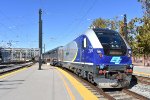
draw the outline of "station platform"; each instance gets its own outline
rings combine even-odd
[[[135,75],[147,77],[150,77],[150,67],[144,66],[134,66],[133,73]]]
[[[0,76],[0,100],[84,100],[98,100],[98,98],[87,89],[79,82],[74,78],[70,75],[64,71],[62,69],[50,66],[44,65],[42,65],[42,70],[38,70],[38,64],[36,64],[30,67],[21,69],[17,71],[9,73],[3,76]]]

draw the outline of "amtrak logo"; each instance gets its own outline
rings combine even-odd
[[[122,59],[119,57],[112,57],[111,61],[109,62],[112,62],[116,64],[120,64],[120,63]]]

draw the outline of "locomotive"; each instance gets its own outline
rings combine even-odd
[[[62,47],[58,47],[57,54],[58,54],[57,58],[60,63],[61,63],[61,67],[63,67],[73,71],[75,73],[82,77],[87,79],[88,81],[92,83],[96,83],[100,88],[121,88],[128,87],[130,84],[132,76],[133,68],[132,59],[131,61],[132,52],[130,47],[126,41],[124,39],[118,32],[108,29],[98,28],[94,28],[96,29],[88,29],[85,33],[81,35],[71,42],[66,45]]]

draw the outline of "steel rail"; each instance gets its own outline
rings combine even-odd
[[[85,84],[90,87],[94,90],[100,94],[98,95],[103,95],[105,99],[106,98],[109,100],[116,100],[115,97],[111,96],[111,94],[107,93],[105,93],[107,92],[102,89],[91,83],[85,79],[82,78],[77,75],[78,74],[73,73],[73,71],[71,71],[65,68],[62,68],[63,70],[67,72],[79,81],[84,84]],[[123,89],[119,92],[127,93],[126,94],[134,98],[142,100],[150,100],[150,99],[146,97],[131,91],[127,89]]]
[[[150,85],[150,78],[146,77],[140,76],[135,75],[135,77],[136,77],[138,82],[141,83],[145,84]]]
[[[145,97],[141,95],[131,91],[127,89],[123,89],[122,91],[128,94],[129,95],[130,95],[138,99],[143,100],[150,100],[150,99]]]
[[[101,95],[102,95],[109,100],[117,100],[111,96],[103,91],[101,88],[99,88],[95,85],[80,77],[74,73],[64,68],[63,70],[64,70],[70,74],[79,81],[80,81],[86,84],[91,87],[91,88],[95,90]]]
[[[0,76],[1,76],[10,72],[21,69],[22,68],[31,66],[35,63],[30,63],[32,64],[24,65],[20,65],[19,67],[10,69],[9,71],[9,69],[5,71],[5,70],[2,72],[0,72]],[[10,65],[10,67],[11,67],[11,66]],[[13,66],[12,65],[12,67],[13,67]]]

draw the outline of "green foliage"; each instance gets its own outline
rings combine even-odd
[[[119,33],[124,37],[125,37],[124,28],[124,24],[123,20],[120,20],[119,23]]]
[[[143,48],[143,53],[146,54],[150,54],[150,19],[149,18],[145,16],[143,19],[141,19],[143,25],[138,27],[138,29],[137,30],[139,34],[137,36],[138,46],[142,48]]]
[[[150,18],[150,0],[139,0],[137,1],[142,3],[142,7],[145,11],[144,10],[145,16],[146,16]]]
[[[107,28],[107,21],[105,19],[99,18],[95,20],[94,19],[92,26],[94,26],[96,28]]]
[[[96,28],[109,28],[113,30],[119,29],[118,28],[117,16],[116,19],[112,20],[100,18],[94,20],[91,26],[92,28],[92,26]]]

